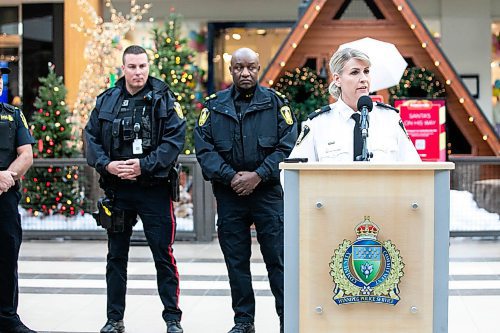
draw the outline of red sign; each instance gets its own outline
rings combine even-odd
[[[399,108],[401,118],[409,136],[423,161],[446,161],[446,142],[445,119],[446,114],[445,109],[445,100],[395,100],[395,107]]]

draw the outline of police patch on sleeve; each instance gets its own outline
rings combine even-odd
[[[29,127],[25,117],[22,111],[19,110],[19,113],[22,121],[26,129],[30,128]]]
[[[201,112],[199,117],[198,124],[199,126],[203,126],[206,122],[209,117],[210,113],[208,109],[209,108],[203,108]]]
[[[284,105],[286,106],[281,107],[280,111],[282,115],[285,120],[285,121],[288,125],[292,125],[294,123],[292,115],[291,110],[288,106]]]
[[[183,111],[182,110],[181,106],[178,102],[174,102],[174,110],[175,110],[177,114],[180,119],[184,119]]]

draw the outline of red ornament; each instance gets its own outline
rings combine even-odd
[[[52,104],[52,102],[50,100],[47,102],[48,106],[51,106]]]
[[[41,107],[38,111],[39,113],[43,113],[43,109]]]
[[[55,200],[57,202],[59,202],[61,200],[60,197],[56,197]]]
[[[53,170],[52,168],[48,168],[47,170],[50,174],[51,172],[52,174]]]
[[[55,113],[58,117],[59,116],[61,112],[58,110],[57,109]]]
[[[40,139],[38,141],[38,151],[41,153],[43,150],[43,141],[44,140]]]
[[[66,129],[65,128],[61,126],[60,129],[61,133],[62,132]]]
[[[46,184],[46,187],[50,187],[51,185],[51,183],[50,182],[46,182],[45,186]]]
[[[46,125],[42,125],[42,129],[41,127],[42,131],[44,131],[46,130]]]
[[[50,113],[49,115],[49,112],[46,112],[45,115],[47,117],[49,117]]]

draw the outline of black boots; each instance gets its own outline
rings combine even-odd
[[[255,333],[255,328],[253,323],[236,323],[236,325],[227,333]]]
[[[183,333],[183,330],[181,326],[179,321],[175,320],[168,320],[167,322],[166,320],[167,328],[167,333]]]
[[[124,333],[125,331],[124,325],[122,320],[117,321],[112,319],[108,319],[108,320],[104,326],[100,331],[100,333]]]

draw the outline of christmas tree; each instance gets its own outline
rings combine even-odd
[[[188,42],[186,38],[180,38],[181,17],[172,11],[169,17],[166,21],[163,27],[157,27],[153,29],[153,39],[155,44],[154,55],[152,60],[151,75],[160,78],[165,81],[176,95],[177,100],[182,107],[187,123],[186,140],[184,150],[184,154],[190,154],[194,151],[193,132],[202,104],[198,101],[202,98],[201,89],[202,72],[194,63],[196,52],[188,46]]]
[[[424,68],[416,67],[411,67],[406,69],[398,85],[390,88],[389,89],[390,96],[389,101],[392,105],[394,103],[394,99],[411,97],[420,98],[437,98],[446,96],[446,90],[444,84],[438,80],[433,72]]]
[[[328,85],[325,80],[317,75],[315,71],[306,67],[301,68],[297,68],[292,72],[285,72],[275,85],[275,89],[286,96],[290,104],[291,109],[295,114],[300,125],[302,121],[306,120],[308,115],[317,109],[328,104],[329,104],[329,98]]]
[[[34,105],[37,111],[33,115],[31,123],[31,130],[36,142],[33,151],[34,158],[69,158],[77,154],[77,150],[74,144],[74,138],[71,133],[72,127],[68,120],[71,114],[65,102],[67,92],[62,77],[57,77],[54,71],[54,65],[49,63],[49,73],[47,77],[39,79],[41,85]],[[83,194],[79,187],[80,169],[76,166],[68,166],[64,167],[51,166],[47,167],[32,167],[23,178],[23,199],[21,203],[22,207],[35,216],[44,215],[61,214],[67,216],[72,216],[83,212]]]

